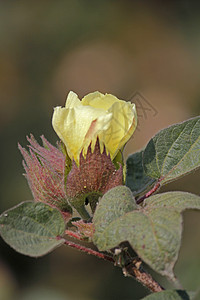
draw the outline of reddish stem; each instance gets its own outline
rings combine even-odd
[[[124,275],[127,276],[133,277],[145,286],[152,292],[158,292],[163,290],[163,289],[150,275],[140,268],[140,266],[142,262],[140,261],[133,261],[127,265],[123,268]],[[115,264],[115,260],[111,256],[101,253],[90,248],[85,247],[79,244],[66,240],[65,240],[64,244],[70,247],[94,256],[111,262]],[[62,237],[58,236],[57,238],[58,240],[62,239]]]
[[[72,248],[74,248],[78,250],[97,257],[111,262],[114,262],[114,259],[110,256],[104,254],[94,250],[90,248],[85,247],[79,244],[77,244],[73,242],[66,240],[65,240],[64,244]],[[57,239],[61,239],[61,237],[57,237]]]
[[[155,184],[153,188],[140,198],[135,202],[138,204],[142,203],[146,198],[147,198],[157,191],[160,186],[161,179],[160,178],[156,184]]]
[[[76,232],[69,230],[65,230],[65,234],[76,239],[81,240],[85,240],[80,236],[81,235],[76,233]]]

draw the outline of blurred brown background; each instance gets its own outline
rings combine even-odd
[[[200,8],[197,1],[131,1],[103,0],[83,1],[79,0],[47,1],[1,1],[0,2],[0,137],[1,145],[0,164],[1,168],[0,193],[0,208],[1,212],[23,201],[33,199],[22,173],[21,156],[17,148],[18,140],[23,146],[27,145],[25,136],[32,132],[38,140],[43,133],[49,141],[54,143],[57,138],[51,126],[52,107],[64,104],[67,93],[72,90],[81,97],[88,93],[96,90],[113,94],[122,99],[130,99],[133,94],[139,91],[153,109],[140,114],[139,121],[140,126],[126,148],[125,156],[143,147],[158,130],[172,124],[200,114]],[[64,247],[60,248],[43,258],[35,259],[23,256],[15,252],[1,240],[0,245],[0,300],[41,300],[63,300],[68,299],[77,300],[132,300],[138,300],[148,292],[132,279],[124,278],[120,270],[107,263]],[[185,212],[184,217],[184,225],[183,244],[175,271],[185,288],[192,290],[200,286],[200,244],[199,233],[200,223],[199,212]],[[200,194],[200,171],[166,186],[162,190],[184,190]],[[172,287],[165,279],[155,275],[167,287]],[[152,113],[155,109],[157,114]]]

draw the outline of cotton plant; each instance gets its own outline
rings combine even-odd
[[[36,257],[44,255],[58,247],[64,245],[74,248],[108,261],[121,268],[125,276],[131,276],[147,287],[152,294],[144,298],[150,300],[163,299],[198,299],[198,295],[184,290],[174,274],[174,266],[177,260],[181,243],[182,225],[182,212],[186,209],[200,209],[200,197],[191,193],[175,191],[163,193],[159,193],[159,188],[165,184],[193,171],[200,166],[200,116],[196,117],[179,124],[175,124],[158,132],[141,151],[131,154],[125,163],[123,156],[123,149],[134,133],[137,126],[137,114],[135,104],[121,100],[110,94],[103,94],[99,92],[90,93],[80,100],[75,92],[70,92],[67,97],[65,107],[56,107],[53,112],[52,125],[60,140],[55,147],[42,136],[42,147],[31,134],[27,139],[29,144],[27,149],[19,145],[23,160],[25,175],[33,196],[33,201],[25,201],[3,213],[0,217],[0,233],[5,242],[17,251],[28,256]],[[144,263],[158,273],[167,277],[175,286],[175,290],[165,290],[144,268]],[[81,241],[92,243],[96,249],[81,245]]]

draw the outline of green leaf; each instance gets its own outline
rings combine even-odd
[[[167,290],[165,291],[159,292],[151,294],[141,300],[190,300],[192,299],[186,291],[182,290]]]
[[[93,220],[95,226],[95,230],[97,230],[96,234],[94,234],[94,242],[100,250],[102,249],[107,250],[111,248],[109,243],[107,244],[106,238],[105,234],[108,226],[114,222],[119,218],[125,214],[137,208],[136,202],[135,201],[129,188],[125,186],[117,186],[117,187],[110,189],[102,198],[98,204],[97,208],[94,215]]]
[[[136,196],[143,192],[156,181],[156,179],[150,177],[145,174],[142,161],[143,151],[140,151],[129,156],[126,162],[126,186],[128,186],[131,190],[132,191],[134,196]]]
[[[182,217],[180,212],[187,208],[191,208],[200,209],[200,197],[189,193],[179,192],[172,192],[160,194],[150,197],[145,202],[144,207],[136,206],[134,201],[131,195],[124,197],[121,193],[117,199],[114,195],[116,187],[105,194],[98,205],[93,219],[95,227],[95,233],[93,239],[94,242],[101,251],[105,251],[118,246],[121,242],[128,241],[132,247],[142,260],[147,263],[150,267],[159,273],[168,277],[174,280],[173,269],[174,265],[177,259],[181,241],[182,225]],[[131,204],[133,207],[131,210]]]
[[[156,179],[160,179],[162,184],[166,183],[186,174],[194,170],[200,166],[200,116],[190,119],[182,123],[176,124],[162,130],[151,139],[148,144],[144,151],[143,160],[144,168],[146,175],[152,177]]]
[[[64,239],[57,238],[64,234],[65,229],[65,225],[64,220],[61,214],[57,209],[53,208],[48,205],[41,202],[24,202],[5,212],[0,216],[0,233],[5,242],[9,244],[13,248],[17,251],[23,254],[35,257],[41,256],[49,252],[64,243]]]
[[[170,209],[172,210],[180,213],[186,209],[200,209],[200,197],[194,194],[193,194],[186,192],[172,191],[174,192],[159,193],[161,194],[154,195],[148,198],[144,201],[145,209],[153,209],[158,208],[163,209]]]

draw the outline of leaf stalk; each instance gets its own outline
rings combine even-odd
[[[151,275],[146,272],[142,267],[142,261],[139,259],[134,259],[123,267],[123,272],[124,276],[127,276],[135,278],[135,279],[152,292],[159,292],[164,290],[164,288],[157,282],[151,277]],[[64,244],[72,248],[74,248],[80,251],[94,256],[104,260],[112,262],[115,266],[119,266],[120,265],[116,264],[114,258],[111,256],[81,245],[67,240],[65,240]]]
[[[159,179],[157,183],[153,186],[153,188],[140,198],[136,201],[137,204],[141,204],[145,199],[149,197],[154,193],[160,188],[160,183],[161,179]]]

